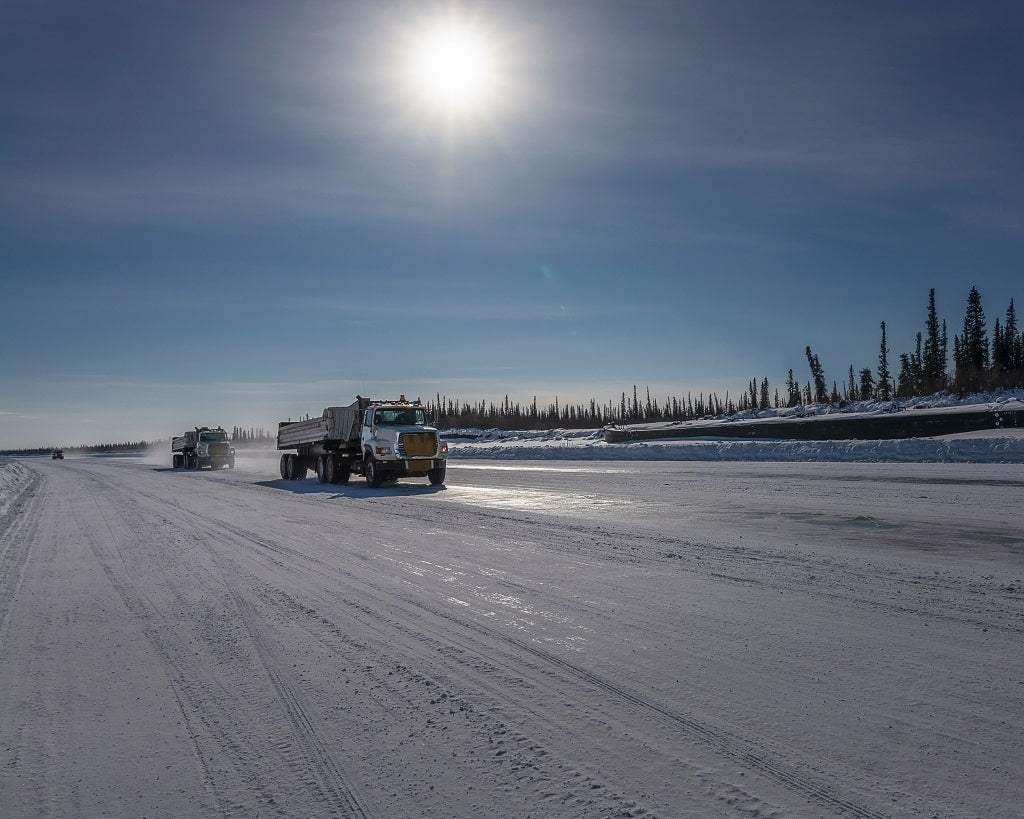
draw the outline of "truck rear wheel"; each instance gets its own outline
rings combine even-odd
[[[348,484],[351,473],[351,464],[349,460],[335,454],[329,454],[326,460],[326,467],[328,479],[328,483],[335,484]]]
[[[281,455],[280,461],[280,465],[279,469],[281,478],[284,480],[288,479],[288,460],[290,455],[286,453]]]
[[[315,469],[319,483],[324,484],[330,482],[327,473],[327,458],[322,455],[316,457],[315,465]]]
[[[365,460],[364,471],[367,487],[376,489],[381,487],[383,480],[383,475],[380,469],[372,455],[367,455]]]
[[[180,468],[182,465],[182,456],[176,453],[172,457],[173,468],[176,469]]]
[[[307,475],[308,467],[305,460],[302,456],[296,454],[289,457],[289,478],[293,480],[304,480]]]
[[[446,474],[446,466],[444,465],[428,470],[428,480],[431,485],[439,485],[444,483]]]

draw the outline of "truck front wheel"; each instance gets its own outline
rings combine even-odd
[[[364,468],[365,479],[368,487],[374,489],[380,488],[383,481],[383,475],[380,469],[372,455],[367,455]]]
[[[428,470],[428,480],[431,485],[439,485],[444,483],[446,474],[446,466],[444,465]]]

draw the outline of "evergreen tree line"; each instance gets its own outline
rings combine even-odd
[[[140,441],[127,441],[123,442],[59,447],[53,446],[30,448],[0,450],[0,455],[22,456],[41,455],[50,455],[54,449],[59,448],[67,454],[80,453],[137,452],[144,450],[154,445],[152,442]]]
[[[924,328],[916,334],[915,349],[898,355],[898,370],[894,377],[890,366],[886,322],[880,322],[880,345],[876,367],[849,368],[842,387],[834,380],[830,391],[820,362],[809,346],[805,350],[812,377],[802,388],[795,380],[791,369],[787,380],[785,406],[791,407],[813,402],[838,404],[856,400],[887,400],[927,395],[947,391],[962,396],[977,392],[1024,388],[1024,334],[1019,327],[1014,300],[1010,300],[1003,319],[996,318],[992,335],[988,335],[987,321],[980,294],[976,287],[972,287],[967,298],[961,333],[953,335],[952,357],[949,350],[947,323],[937,315],[934,287],[929,292]]]
[[[660,402],[647,389],[642,400],[635,385],[617,401],[564,404],[556,397],[553,403],[540,407],[535,396],[529,406],[510,401],[508,396],[499,404],[483,399],[474,404],[439,395],[427,404],[442,429],[464,428],[531,429],[565,428],[570,429],[595,428],[611,423],[686,421],[728,415],[738,411],[790,408],[816,403],[840,406],[850,402],[916,397],[947,391],[963,396],[974,392],[1024,388],[1024,332],[1020,328],[1012,298],[1003,319],[997,318],[990,338],[980,294],[973,286],[968,296],[961,332],[954,335],[950,360],[946,320],[937,315],[934,287],[929,292],[924,328],[916,334],[915,350],[898,355],[899,369],[894,377],[891,367],[886,322],[880,322],[880,344],[876,366],[849,366],[844,380],[829,383],[818,355],[808,345],[804,350],[811,378],[801,385],[790,368],[782,394],[764,377],[754,378],[736,398],[720,398],[716,393],[682,398],[670,395]]]
[[[635,384],[630,395],[623,391],[619,400],[599,404],[593,397],[584,403],[561,403],[557,396],[548,406],[539,406],[536,397],[527,405],[511,401],[508,395],[498,404],[486,399],[471,403],[440,395],[425,404],[428,414],[433,415],[440,429],[468,428],[494,428],[504,430],[533,430],[557,428],[574,429],[596,428],[611,423],[634,423],[677,420],[681,421],[707,417],[715,417],[737,410],[727,393],[724,401],[715,393],[701,394],[695,398],[689,392],[685,399],[669,395],[662,402],[652,396],[648,387],[642,400]]]
[[[273,433],[269,433],[263,428],[253,428],[245,429],[234,425],[231,437],[232,443],[237,447],[261,447],[270,444],[276,446],[276,429]]]

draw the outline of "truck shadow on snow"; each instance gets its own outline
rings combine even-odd
[[[402,497],[431,495],[446,491],[445,485],[426,485],[411,483],[388,483],[378,489],[372,489],[360,483],[346,484],[320,484],[317,480],[297,481],[277,479],[275,480],[256,481],[254,485],[291,492],[295,494],[316,494],[329,495],[337,498],[368,499],[384,497]]]

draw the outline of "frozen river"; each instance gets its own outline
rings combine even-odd
[[[410,480],[382,490],[280,481],[272,457],[241,456],[236,471],[185,473],[145,459],[81,458],[0,462],[0,816],[679,816],[1020,816],[1024,800],[1024,469],[1020,465],[940,464],[451,461],[446,488]]]

